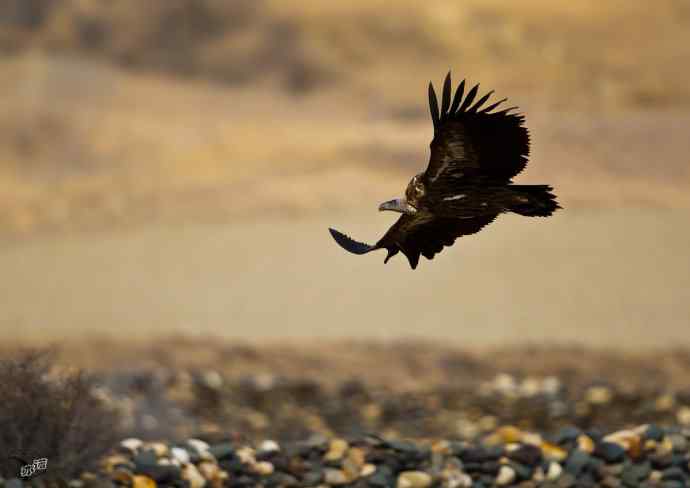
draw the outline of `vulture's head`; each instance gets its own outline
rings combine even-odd
[[[379,211],[390,210],[410,215],[414,215],[420,207],[420,202],[426,193],[423,181],[422,179],[423,173],[420,173],[412,178],[407,187],[404,198],[398,198],[384,202],[379,207]]]

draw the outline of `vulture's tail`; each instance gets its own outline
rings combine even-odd
[[[550,192],[554,189],[547,185],[510,185],[514,192],[514,198],[508,210],[524,216],[539,216],[544,217],[549,216],[558,209],[563,208],[556,202],[556,196]]]

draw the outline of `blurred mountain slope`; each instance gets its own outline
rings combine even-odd
[[[0,3],[0,111],[0,236],[30,235],[38,231],[102,228],[148,222],[211,221],[297,216],[313,212],[369,207],[398,193],[413,173],[424,168],[431,133],[424,90],[430,77],[438,84],[448,69],[508,98],[526,113],[533,140],[533,157],[523,181],[553,183],[567,208],[589,206],[690,207],[689,140],[690,62],[690,5],[684,0],[660,0],[652,10],[646,2],[567,2],[489,0],[397,2],[395,8],[382,1],[316,5],[310,2],[192,0],[110,1],[90,0],[7,0]]]

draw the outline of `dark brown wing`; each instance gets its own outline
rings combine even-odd
[[[431,152],[429,164],[424,176],[427,188],[437,192],[444,186],[452,188],[459,178],[472,177],[499,182],[506,182],[522,171],[527,163],[529,152],[529,133],[523,125],[524,117],[519,114],[510,113],[515,107],[493,112],[505,99],[484,107],[492,92],[488,93],[475,102],[480,85],[475,85],[464,97],[465,81],[461,82],[456,91],[451,105],[451,81],[449,72],[444,83],[442,104],[440,112],[433,85],[429,84],[429,104],[434,127],[434,137],[431,143]]]
[[[357,255],[365,254],[377,248],[368,244],[357,241],[342,233],[332,228],[329,228],[329,231],[336,242],[344,249],[354,254],[359,254]]]
[[[426,219],[416,216],[402,215],[398,220],[378,242],[375,247],[388,249],[388,255],[386,261],[400,250],[406,255],[412,269],[417,267],[421,254],[430,260],[446,246],[451,246],[458,237],[476,233],[495,219],[496,215],[477,217],[464,219],[448,218],[432,218]]]

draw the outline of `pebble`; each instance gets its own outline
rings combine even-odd
[[[397,482],[397,488],[426,488],[432,485],[432,479],[431,475],[422,471],[404,471],[399,474]]]
[[[660,441],[663,439],[664,433],[662,429],[657,426],[653,424],[648,424],[645,428],[642,433],[646,439],[656,441]]]
[[[612,392],[610,388],[605,386],[591,386],[587,391],[585,397],[587,402],[593,405],[602,405],[606,404],[610,402],[612,398]]]
[[[679,423],[684,426],[690,426],[690,407],[686,406],[682,406],[677,412],[676,416]]]
[[[272,440],[263,440],[259,445],[257,450],[257,454],[274,453],[280,451],[280,446],[276,441]]]
[[[260,442],[255,446],[232,442],[209,443],[193,438],[178,445],[169,445],[162,442],[135,443],[126,448],[121,441],[116,453],[104,457],[98,476],[107,478],[104,488],[114,488],[113,483],[132,488],[155,488],[159,486],[198,488],[219,488],[263,486],[319,487],[336,486],[419,488],[489,488],[494,486],[528,488],[633,488],[668,488],[690,486],[690,443],[686,436],[690,430],[646,425],[605,434],[592,429],[585,431],[573,427],[561,429],[552,436],[542,435],[508,425],[498,427],[483,438],[471,442],[433,439],[423,442],[380,438],[374,435],[349,438],[315,436],[303,442],[281,444],[271,440]],[[97,479],[80,484],[68,484],[72,488],[96,488]]]
[[[594,450],[594,455],[602,459],[608,463],[615,463],[620,462],[625,458],[626,451],[621,445],[611,442],[604,441],[597,444]]]
[[[642,448],[642,442],[640,434],[639,434],[632,430],[623,430],[615,432],[604,437],[603,441],[616,444],[620,446],[632,457],[636,458],[640,455]]]
[[[185,449],[180,447],[173,447],[170,449],[170,453],[173,459],[175,459],[181,464],[190,463],[190,456],[189,452]]]
[[[671,443],[673,451],[681,453],[687,451],[688,447],[688,443],[686,439],[683,435],[679,434],[670,434],[668,437],[670,443]]]
[[[512,467],[505,465],[500,467],[497,477],[496,475],[496,484],[500,486],[506,486],[511,484],[515,481],[516,477],[516,472]]]
[[[558,480],[563,471],[562,466],[557,462],[549,462],[548,468],[545,475],[547,480],[552,481]]]
[[[143,446],[144,449],[149,449],[155,453],[158,458],[160,458],[168,454],[169,449],[167,445],[161,442],[156,442],[152,443],[148,443]]]
[[[202,488],[206,484],[206,480],[199,471],[197,467],[193,464],[187,464],[182,467],[181,478],[189,482],[190,488]]]
[[[207,451],[215,457],[219,461],[230,458],[234,453],[235,450],[233,444],[229,443],[222,443],[208,447]],[[252,455],[253,458],[253,452]]]
[[[152,479],[147,476],[141,475],[137,475],[132,477],[132,488],[156,488],[156,482]]]
[[[595,447],[594,442],[589,436],[583,434],[577,437],[577,445],[579,449],[590,454],[594,452]]]
[[[111,472],[118,467],[122,467],[133,468],[134,466],[133,462],[125,456],[116,454],[111,456],[106,457],[103,464],[107,472]]]
[[[219,466],[215,462],[203,461],[198,464],[199,471],[205,479],[210,481],[215,479],[218,477],[220,470]]]
[[[194,448],[197,453],[201,453],[205,451],[208,451],[210,447],[209,444],[203,441],[198,439],[193,438],[187,440],[187,444]]]
[[[331,440],[328,451],[323,458],[327,461],[336,461],[341,459],[349,448],[348,442],[343,439],[336,438],[336,439]]]
[[[125,439],[120,442],[120,446],[121,446],[130,451],[134,453],[135,452],[143,445],[143,441],[139,439],[135,438],[129,438]]]
[[[332,485],[343,485],[348,483],[348,478],[345,473],[341,470],[333,468],[326,468],[324,471],[324,480],[327,484]]]
[[[540,447],[545,458],[557,461],[562,461],[566,459],[569,453],[564,449],[556,445],[545,442],[543,442]]]
[[[263,461],[261,462],[257,462],[254,466],[255,472],[263,476],[267,476],[273,474],[274,470],[274,466],[271,462]]]

